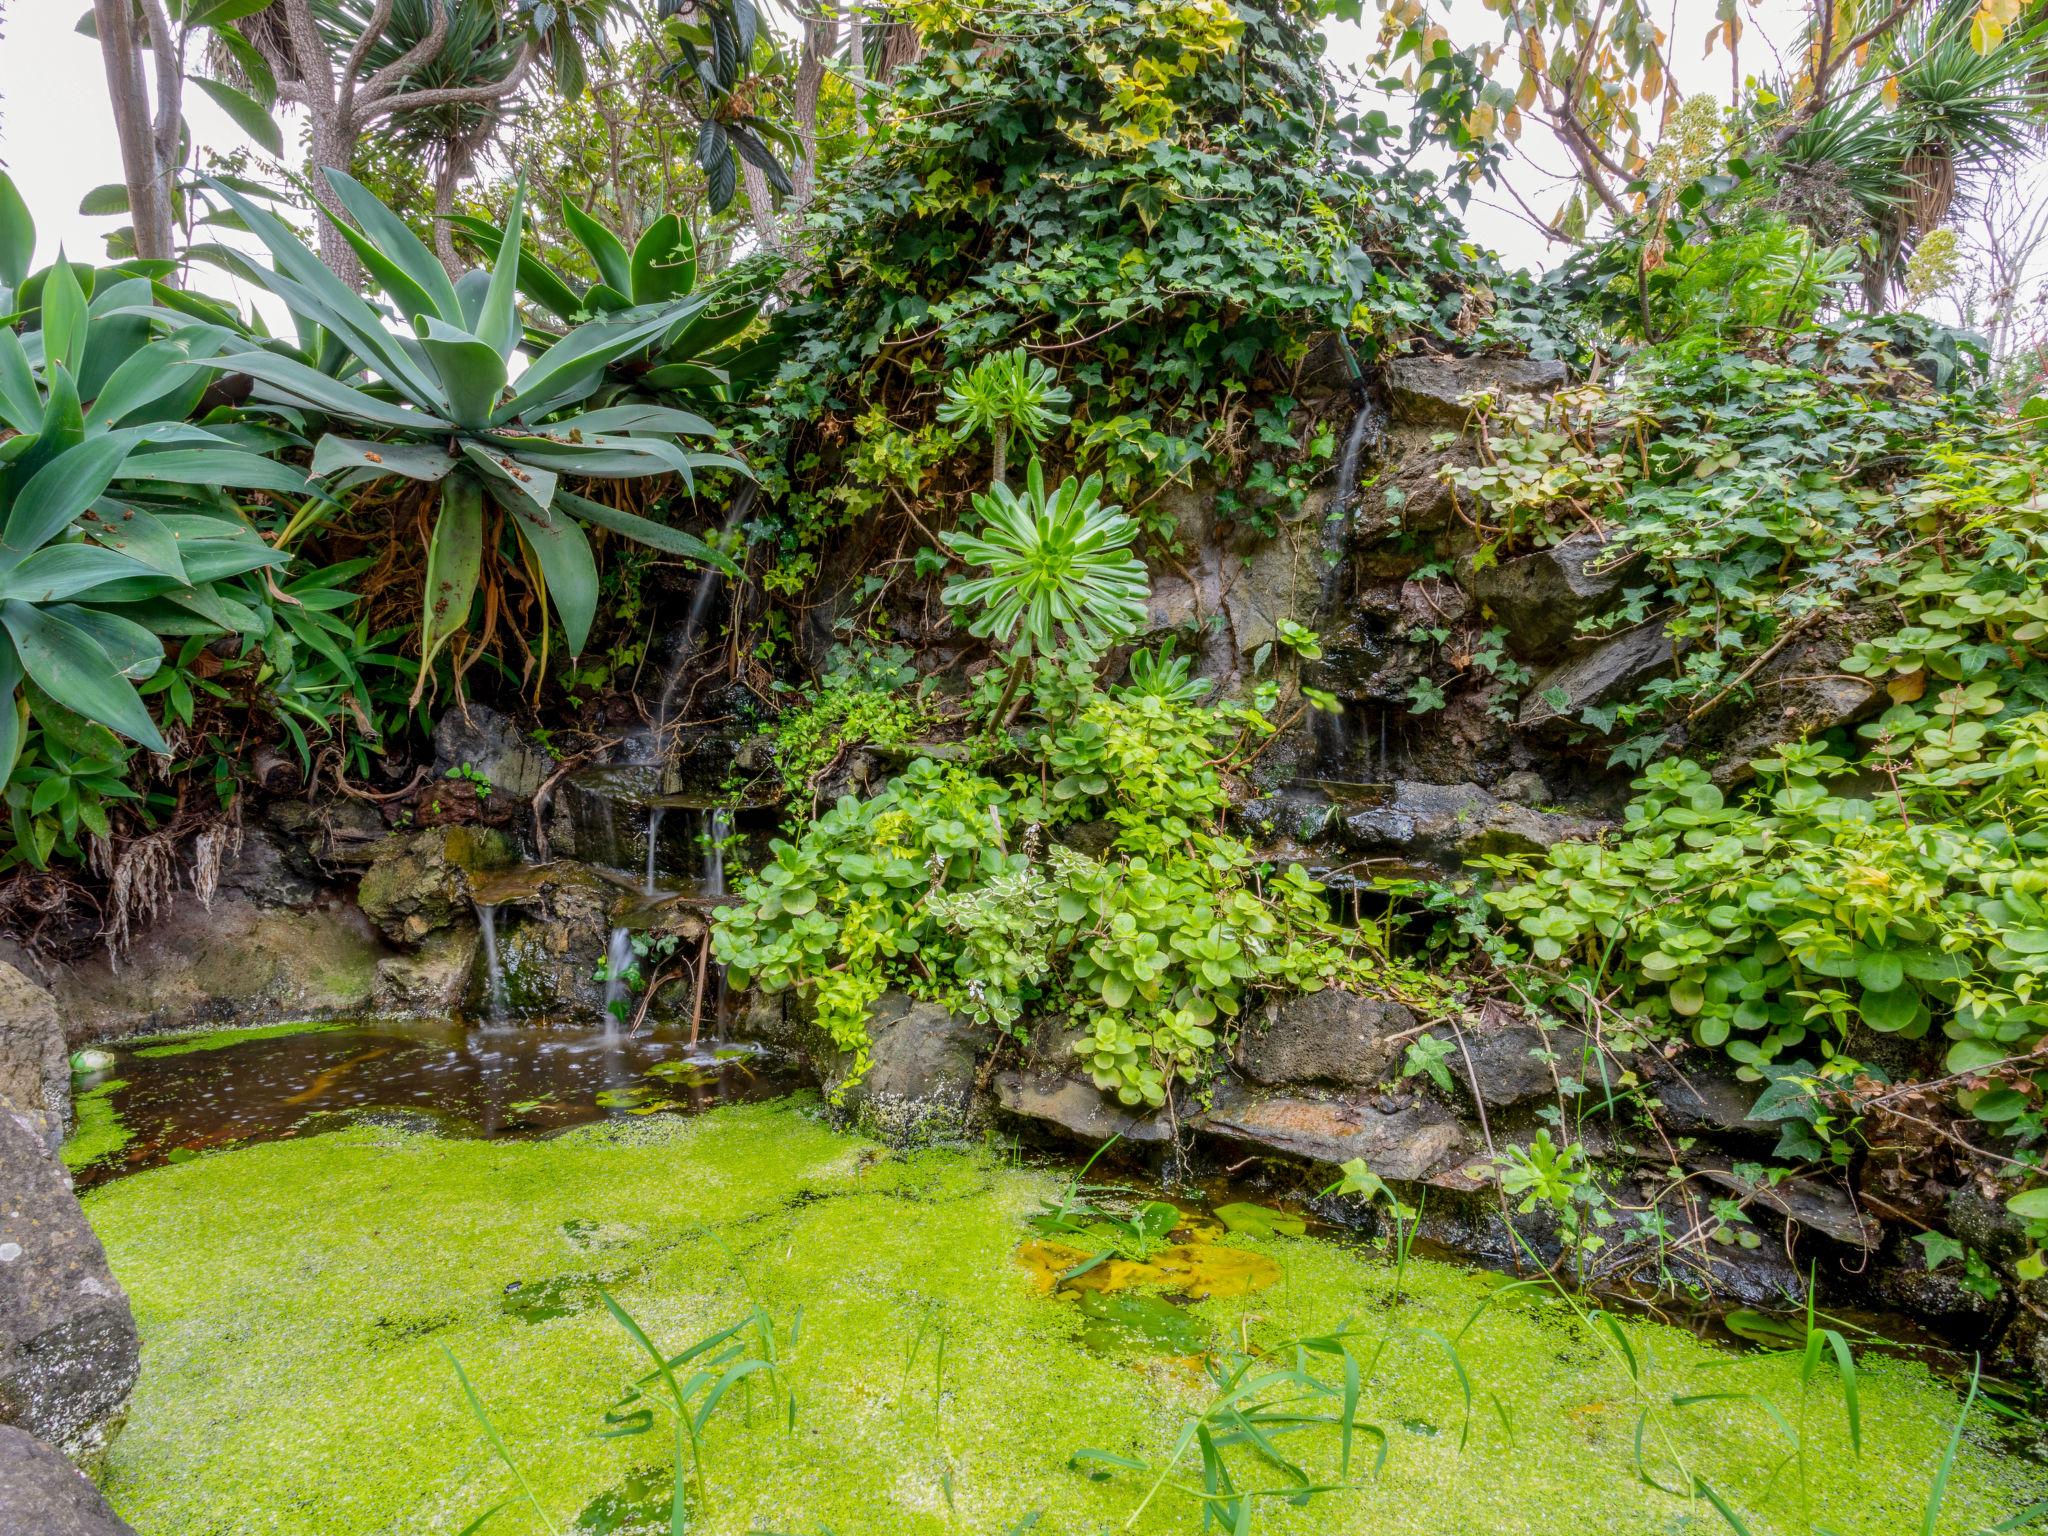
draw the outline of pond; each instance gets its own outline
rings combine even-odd
[[[108,1157],[158,1165],[100,1183],[86,1206],[137,1309],[144,1374],[102,1481],[141,1536],[456,1534],[497,1505],[484,1536],[666,1530],[676,1448],[650,1360],[612,1306],[669,1356],[735,1328],[700,1354],[701,1476],[689,1479],[689,1530],[708,1533],[1191,1533],[1203,1529],[1201,1427],[1262,1533],[1729,1532],[1714,1498],[1758,1535],[1822,1527],[1853,1536],[1919,1531],[1962,1404],[1920,1363],[1866,1351],[1857,1367],[1855,1429],[1831,1354],[1802,1386],[1798,1355],[1724,1349],[1654,1321],[1605,1322],[1559,1295],[1417,1256],[1398,1271],[1384,1253],[1314,1227],[1188,1200],[1167,1211],[1145,1190],[1096,1197],[1122,1223],[1119,1252],[1079,1273],[1111,1228],[1072,1218],[1071,1170],[1030,1166],[1001,1146],[901,1154],[831,1129],[808,1094],[635,1115],[670,1093],[664,1042],[627,1043],[621,1072],[638,1097],[610,1102],[604,1051],[550,1051],[551,1042],[361,1025],[154,1056],[122,1051],[113,1095],[135,1139]],[[1980,1407],[1954,1449],[1938,1531],[1976,1531],[2048,1493],[2048,1475],[1992,1438]],[[1285,1466],[1260,1460],[1218,1407],[1220,1377],[1294,1422],[1265,1425]],[[752,1061],[720,1064],[705,1097],[745,1100],[788,1085]],[[341,1122],[335,1112],[396,1106],[435,1113]],[[503,1076],[481,1089],[482,1059],[502,1047]],[[235,1144],[170,1160],[210,1132]],[[711,1407],[712,1380],[754,1360]]]

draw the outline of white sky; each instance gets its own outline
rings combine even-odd
[[[90,0],[11,0],[0,48],[0,152],[38,223],[38,262],[51,260],[61,243],[74,257],[98,258],[105,232],[126,221],[119,218],[88,218],[77,213],[78,199],[95,186],[122,180],[98,46],[74,30]],[[1713,23],[1714,0],[1671,0],[1669,53],[1682,90],[1728,98],[1730,79],[1726,53],[1702,54],[1701,42]],[[1565,254],[1533,229],[1504,194],[1479,190],[1467,217],[1475,239],[1503,253],[1511,265],[1549,266]],[[1533,123],[1523,136],[1515,185],[1531,206],[1548,216],[1564,197],[1563,152],[1545,131]],[[1794,39],[1805,0],[1750,0],[1751,22],[1742,48],[1745,73],[1775,72],[1772,44]],[[247,139],[201,92],[188,90],[184,108],[197,144],[223,150],[244,146]],[[1358,69],[1372,45],[1375,7],[1368,5],[1369,25],[1333,24],[1326,28],[1333,63]],[[1492,38],[1501,24],[1476,0],[1449,0],[1453,34],[1462,42]],[[287,124],[287,151],[295,151],[295,131]]]

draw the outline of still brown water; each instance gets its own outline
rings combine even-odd
[[[663,1112],[696,1112],[723,1104],[778,1097],[803,1085],[791,1068],[745,1047],[690,1046],[680,1037],[534,1025],[484,1027],[453,1020],[379,1021],[302,1028],[111,1044],[112,1065],[73,1081],[82,1102],[97,1090],[129,1137],[125,1143],[75,1170],[80,1189],[209,1150],[329,1130],[363,1115],[400,1114],[430,1121],[443,1134],[491,1137],[541,1135],[604,1118]]]

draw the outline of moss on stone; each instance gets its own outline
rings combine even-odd
[[[786,1323],[801,1305],[804,1331],[790,1369],[802,1403],[794,1435],[771,1412],[722,1409],[706,1436],[712,1504],[691,1526],[705,1536],[828,1528],[840,1535],[1005,1531],[1038,1510],[1037,1532],[1071,1536],[1122,1527],[1143,1493],[1128,1473],[1097,1483],[1067,1464],[1084,1445],[1143,1459],[1160,1454],[1205,1390],[1185,1361],[1088,1350],[1078,1300],[1046,1298],[1017,1256],[1025,1220],[1056,1179],[957,1151],[890,1157],[784,1103],[589,1127],[544,1142],[456,1141],[368,1128],[252,1147],[127,1178],[92,1193],[87,1208],[134,1303],[145,1347],[142,1380],[104,1476],[111,1499],[140,1530],[194,1536],[249,1532],[390,1536],[455,1530],[512,1490],[462,1401],[443,1349],[459,1358],[558,1521],[602,1499],[613,1509],[649,1505],[646,1467],[666,1465],[664,1437],[600,1442],[591,1431],[645,1362],[602,1308],[565,1307],[529,1321],[506,1298],[538,1285],[565,1294],[598,1273],[656,1341],[676,1350],[762,1303]],[[1396,1331],[1367,1387],[1362,1410],[1392,1441],[1383,1473],[1300,1509],[1262,1504],[1261,1532],[1455,1536],[1721,1530],[1717,1515],[1644,1486],[1634,1470],[1638,1400],[1612,1354],[1561,1306],[1521,1299],[1486,1310],[1458,1344],[1477,1399],[1463,1450],[1464,1397],[1437,1341]],[[1225,1237],[1282,1265],[1278,1286],[1191,1309],[1216,1337],[1270,1343],[1352,1320],[1374,1340],[1391,1328],[1457,1331],[1492,1292],[1488,1277],[1418,1261],[1397,1307],[1382,1260],[1317,1238]],[[1838,1399],[1817,1397],[1807,1421],[1815,1521],[1850,1536],[1914,1530],[1958,1404],[1921,1366],[1872,1356],[1863,1365],[1864,1456],[1851,1457]],[[1763,1532],[1791,1529],[1796,1487],[1769,1417],[1727,1398],[1670,1410],[1676,1393],[1762,1391],[1790,1411],[1797,1391],[1791,1362],[1719,1352],[1679,1329],[1630,1325],[1675,1449]],[[2044,1473],[1968,1440],[1951,1481],[1946,1529],[1970,1529],[2039,1495]],[[1169,1489],[1132,1529],[1193,1534],[1202,1523],[1193,1500]],[[1295,1440],[1313,1476],[1336,1471],[1327,1447]],[[489,1527],[522,1535],[539,1527],[518,1509]]]
[[[125,1080],[113,1079],[99,1084],[75,1099],[75,1128],[61,1150],[61,1158],[68,1169],[77,1170],[122,1150],[132,1139],[132,1130],[122,1120],[112,1102],[112,1096],[126,1086]]]
[[[171,1033],[149,1036],[138,1042],[133,1054],[142,1058],[153,1059],[222,1049],[251,1041],[294,1035],[324,1032],[352,1027],[353,1020],[295,1021],[263,1026]]]

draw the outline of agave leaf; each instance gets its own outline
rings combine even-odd
[[[307,488],[306,476],[292,466],[266,456],[237,449],[204,447],[134,453],[122,468],[119,477],[125,481],[152,481],[173,484],[211,485],[225,488],[274,491],[286,495],[303,494]]]
[[[467,474],[453,476],[443,483],[441,507],[428,551],[420,669],[422,683],[429,676],[432,662],[443,645],[466,625],[480,572],[483,540],[481,485]]]
[[[550,505],[556,492],[557,475],[549,469],[524,462],[502,450],[475,439],[465,437],[460,440],[460,447],[467,458],[482,471],[490,484],[503,486],[542,512]]]
[[[23,734],[23,703],[18,697],[23,674],[13,643],[4,632],[0,632],[0,787],[6,783],[18,758]],[[0,239],[4,239],[5,208],[0,206]]]
[[[322,437],[315,449],[311,469],[312,477],[321,478],[341,470],[365,469],[373,475],[394,474],[420,481],[435,482],[444,478],[460,462],[439,443],[380,443],[330,434]]]
[[[25,674],[60,704],[159,753],[168,749],[141,698],[122,670],[89,630],[17,599],[0,602],[0,624],[11,638]]]
[[[130,450],[127,441],[108,436],[70,449],[42,466],[17,492],[0,544],[0,569],[5,569],[57,536],[103,495]]]
[[[29,555],[0,577],[0,599],[18,599],[28,603],[47,604],[63,601],[107,582],[138,575],[149,576],[167,584],[175,580],[124,553],[81,541],[46,546]]]
[[[658,218],[643,231],[631,255],[631,284],[628,290],[636,303],[656,302],[690,296],[695,286],[697,271],[696,245],[691,230],[673,213]]]
[[[453,424],[437,415],[388,402],[333,378],[292,358],[270,352],[246,352],[194,364],[200,366],[245,373],[281,392],[294,401],[334,415],[388,427],[424,432],[447,428]]]
[[[10,327],[0,325],[0,421],[17,433],[34,433],[43,417],[44,402],[35,382],[31,365],[18,336]]]
[[[45,365],[62,364],[75,375],[82,370],[88,336],[89,314],[86,299],[72,266],[61,255],[43,282],[41,305],[41,337]]]
[[[523,246],[520,258],[520,290],[565,324],[573,326],[584,316],[586,306],[574,286],[558,272],[543,261],[533,248]],[[503,229],[474,215],[449,215],[449,222],[469,235],[489,260],[495,262],[504,238]]]
[[[497,410],[495,423],[508,423],[530,413],[536,417],[561,408],[591,392],[611,362],[650,345],[675,318],[664,310],[638,319],[598,320],[586,323],[551,345],[520,377],[513,398]]]
[[[579,656],[588,639],[598,602],[598,581],[594,558],[583,530],[565,513],[532,506],[525,498],[498,493],[494,487],[494,498],[511,512],[520,536],[537,560],[546,580],[549,600],[560,620],[570,652]]]
[[[399,217],[357,180],[336,168],[323,172],[340,202],[371,243],[382,262],[400,273],[416,307],[406,310],[406,299],[387,283],[386,289],[411,321],[424,316],[454,324],[462,313],[452,282],[438,258]]]
[[[516,305],[521,250],[520,243],[523,219],[524,178],[516,184],[506,220],[505,234],[474,329],[478,339],[503,359],[509,359],[522,336]]]
[[[641,302],[646,302],[646,297],[635,293],[633,259],[615,235],[586,211],[566,197],[562,200],[561,212],[565,224],[589,253],[603,282],[623,294],[631,295]]]
[[[0,170],[0,284],[10,289],[18,288],[28,276],[34,252],[35,232],[33,220],[19,191],[9,175]]]
[[[672,555],[713,566],[729,577],[738,577],[739,570],[732,560],[691,533],[563,490],[557,494],[557,503],[581,520]]]
[[[436,368],[450,406],[450,416],[458,426],[478,430],[489,423],[507,379],[506,358],[476,336],[432,318],[424,318],[415,323],[420,342]]]
[[[126,555],[182,584],[187,580],[178,539],[155,514],[103,497],[94,507],[100,518],[94,534],[99,543]]]

